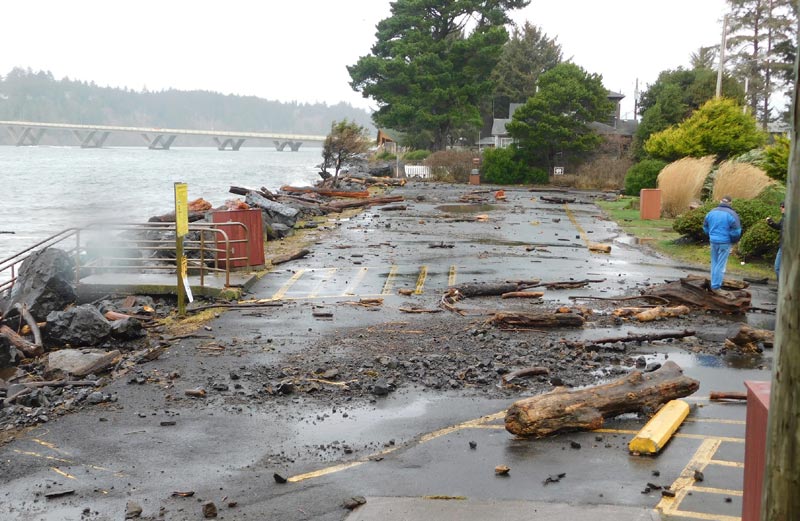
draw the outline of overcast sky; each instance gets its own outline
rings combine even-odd
[[[135,2],[43,0],[31,1],[4,1],[0,21],[0,72],[3,76],[16,66],[51,71],[55,77],[93,81],[103,86],[156,90],[168,88],[209,90],[230,94],[253,95],[273,100],[336,103],[342,100],[367,109],[375,105],[350,89],[346,67],[371,50],[377,22],[390,15],[390,0],[228,0],[139,0]],[[602,74],[606,88],[624,94],[622,117],[633,117],[634,88],[638,77],[640,90],[655,81],[660,71],[688,65],[691,52],[720,42],[723,15],[728,9],[724,0],[533,0],[528,8],[511,14],[516,22],[531,21],[562,46],[564,56],[591,73]]]

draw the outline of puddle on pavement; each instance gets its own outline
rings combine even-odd
[[[462,205],[443,205],[435,207],[439,211],[447,213],[475,213],[492,211],[498,208],[496,205],[488,204],[466,204]]]
[[[628,235],[625,235],[614,238],[614,242],[630,245],[644,245],[653,243],[656,239],[648,237],[644,237],[640,238]]]

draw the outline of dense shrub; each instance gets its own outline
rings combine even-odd
[[[523,163],[515,159],[515,154],[513,148],[503,148],[491,149],[484,150],[481,168],[481,173],[484,181],[491,183],[504,184],[517,184],[525,182],[526,178],[526,169]]]
[[[712,209],[717,206],[718,202],[710,201],[699,207],[685,212],[676,218],[673,224],[673,229],[682,235],[696,241],[708,240],[703,230],[703,222],[706,214]]]
[[[433,178],[439,181],[455,182],[466,183],[469,178],[470,171],[474,168],[473,163],[474,153],[466,150],[443,150],[431,154],[424,162],[424,164],[431,167]]]
[[[790,148],[790,141],[787,136],[783,135],[775,138],[774,143],[766,147],[764,151],[764,169],[768,176],[785,184],[787,177]]]
[[[386,150],[384,150],[376,154],[374,159],[377,161],[393,161],[396,159],[396,155]]]
[[[528,169],[526,176],[526,183],[531,184],[548,184],[550,180],[550,177],[547,171],[541,168],[534,167]]]
[[[630,195],[639,195],[641,189],[656,188],[658,175],[663,168],[668,164],[664,161],[655,159],[649,159],[640,162],[632,166],[627,172],[625,176],[624,185],[625,194]]]
[[[737,253],[741,258],[752,257],[758,257],[762,256],[767,257],[774,256],[777,251],[779,240],[779,232],[770,227],[763,219],[755,223],[744,232],[742,237],[737,246]]]
[[[403,156],[404,161],[409,162],[416,162],[423,161],[429,157],[431,153],[427,150],[414,150],[407,153]]]

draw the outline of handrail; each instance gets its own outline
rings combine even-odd
[[[142,265],[116,264],[112,266],[101,266],[102,261],[141,262],[149,259],[140,257],[100,257],[82,263],[82,256],[87,254],[87,243],[82,244],[81,232],[88,233],[97,233],[105,229],[118,235],[114,240],[128,241],[137,248],[152,251],[165,251],[176,250],[174,244],[163,241],[138,237],[134,238],[119,238],[119,233],[129,231],[141,232],[150,230],[161,231],[175,230],[175,223],[150,222],[146,223],[94,223],[81,227],[67,228],[5,259],[0,260],[0,273],[10,272],[9,280],[0,282],[0,295],[12,288],[17,278],[17,266],[41,247],[50,247],[63,243],[74,236],[75,240],[75,247],[64,250],[75,257],[75,284],[80,285],[81,273],[83,269],[103,270],[121,270],[135,268],[139,270],[175,270],[175,265]],[[189,231],[200,231],[200,238],[187,240],[186,251],[200,251],[200,259],[190,259],[191,266],[200,270],[200,286],[205,287],[205,272],[225,272],[225,287],[230,286],[230,268],[234,261],[248,260],[251,246],[249,239],[248,227],[243,223],[231,221],[223,223],[189,223]],[[244,229],[244,239],[231,239],[225,231],[219,227],[224,226],[239,226]],[[233,249],[230,245],[243,242],[247,249],[245,256],[231,257]],[[218,238],[213,242],[214,247],[206,246],[205,232],[214,233]],[[213,268],[205,263],[212,260],[204,257],[207,252],[213,253]],[[220,268],[219,262],[224,262],[224,268]]]

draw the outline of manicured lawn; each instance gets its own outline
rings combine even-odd
[[[639,197],[624,196],[615,201],[601,201],[597,203],[611,219],[618,223],[625,232],[639,239],[640,243],[647,244],[656,250],[684,263],[701,267],[709,267],[710,248],[707,243],[694,244],[690,243],[676,242],[681,236],[672,229],[673,219],[641,220],[639,212]],[[741,277],[764,278],[762,277],[775,278],[771,260],[762,260],[752,261],[743,265],[735,253],[730,256],[728,263],[728,272]]]

